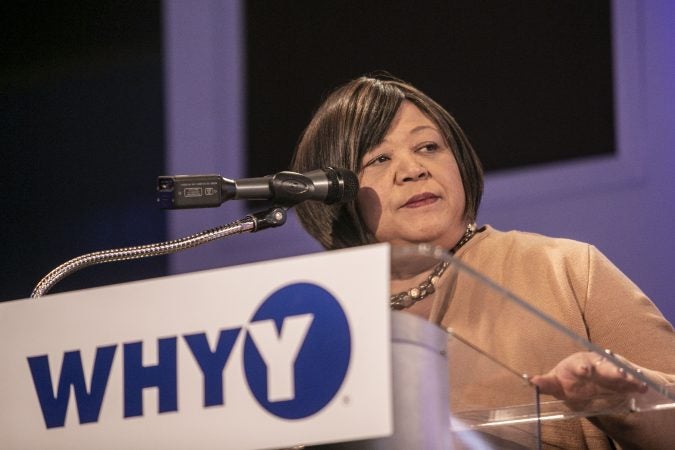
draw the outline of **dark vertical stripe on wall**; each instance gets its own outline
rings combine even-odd
[[[163,172],[164,147],[160,1],[129,1],[107,0],[91,2],[54,1],[38,2],[14,2],[0,7],[0,32],[3,44],[3,62],[0,68],[0,147],[2,151],[2,197],[0,300],[27,297],[40,278],[62,262],[82,254],[105,249],[161,241],[165,236],[164,217],[155,204],[155,178]],[[57,285],[54,292],[164,275],[166,260],[158,258],[153,260],[117,263],[84,269]]]
[[[439,101],[455,116],[471,138],[487,169],[492,171],[614,153],[614,132],[610,12],[610,2],[606,0],[443,1],[425,0],[410,2],[336,0],[327,2],[307,0],[246,0],[248,166],[249,175],[262,175],[286,168],[299,135],[322,98],[331,88],[361,74],[384,70],[413,83]]]

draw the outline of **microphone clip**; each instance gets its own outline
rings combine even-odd
[[[283,207],[272,207],[272,208],[259,212],[251,214],[247,217],[253,221],[254,227],[250,232],[257,232],[265,229],[277,227],[284,225],[287,218],[287,209]]]

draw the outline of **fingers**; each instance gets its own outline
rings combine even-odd
[[[607,351],[604,356],[591,352],[582,352],[576,353],[563,360],[552,370],[548,374],[531,377],[529,381],[538,386],[541,394],[550,395],[562,400],[575,402],[589,400],[594,397],[602,395],[617,394],[636,392],[645,392],[647,388],[646,384],[622,367],[616,365],[611,359],[617,358],[620,363],[636,371],[640,370],[626,360]]]
[[[601,387],[610,391],[619,392],[645,392],[647,388],[646,384],[620,366],[615,365],[608,357],[593,354],[595,359],[592,364],[591,376],[595,382]],[[606,350],[607,355],[614,356],[621,363],[631,368],[639,373],[640,369],[633,367],[631,363],[618,355],[614,355],[608,350]]]
[[[538,387],[541,394],[553,396],[557,398],[564,398],[564,391],[558,379],[553,372],[548,373],[550,374],[534,376],[529,379],[530,382]]]

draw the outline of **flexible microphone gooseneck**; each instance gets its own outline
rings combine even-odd
[[[329,204],[354,201],[359,187],[358,179],[354,173],[346,169],[329,168],[303,173],[282,172],[266,177],[235,180],[230,180],[217,175],[201,175],[163,176],[158,178],[158,201],[162,209],[175,209],[215,207],[230,199],[272,200],[275,206],[264,211],[252,214],[231,223],[182,238],[165,242],[93,252],[69,260],[54,269],[41,279],[30,296],[37,299],[48,293],[54,285],[67,276],[91,265],[163,255],[174,253],[225,237],[246,232],[255,232],[269,228],[282,226],[286,221],[286,210],[302,201],[313,200]]]

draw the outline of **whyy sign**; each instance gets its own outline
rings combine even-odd
[[[101,288],[0,305],[0,327],[4,341],[17,344],[2,350],[4,364],[1,397],[7,413],[0,422],[0,432],[10,448],[118,446],[177,448],[189,446],[228,448],[263,448],[384,436],[391,432],[391,414],[387,295],[388,248],[377,247],[339,252]]]

